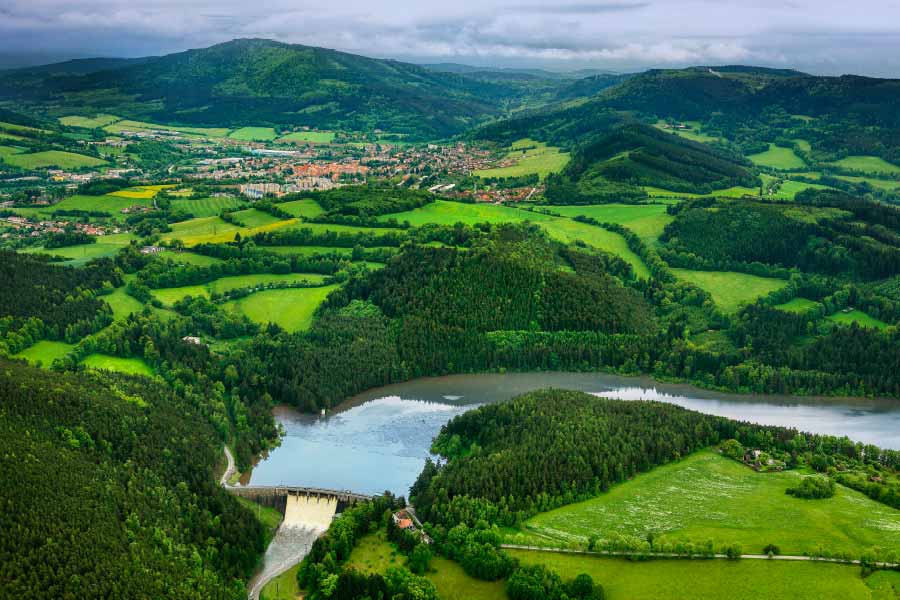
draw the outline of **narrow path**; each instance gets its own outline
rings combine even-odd
[[[642,553],[619,551],[595,551],[577,550],[565,548],[551,548],[536,546],[509,544],[501,544],[501,548],[529,551],[536,551],[584,555],[626,557],[639,555],[657,558],[667,558],[690,559],[690,557],[681,554],[656,552]],[[848,560],[835,558],[813,557],[802,555],[776,555],[770,556],[766,554],[742,554],[739,559],[756,559],[790,561],[810,561],[857,565],[861,564],[860,560]],[[692,560],[703,559],[729,559],[728,555],[719,553],[711,555],[695,556]],[[900,563],[875,562],[876,566],[882,568],[897,568]]]
[[[228,482],[231,477],[236,471],[235,460],[226,444],[223,448],[227,463],[226,469],[220,480],[220,484],[227,489],[227,488],[231,487]]]

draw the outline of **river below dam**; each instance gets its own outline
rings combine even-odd
[[[242,485],[287,485],[310,486],[368,494],[390,491],[405,497],[428,456],[432,439],[451,418],[480,405],[500,401],[532,390],[550,387],[585,391],[599,396],[629,400],[656,400],[675,404],[697,411],[761,424],[787,426],[815,433],[837,435],[887,448],[900,449],[900,400],[744,395],[721,393],[678,384],[663,384],[646,377],[626,377],[596,373],[545,373],[469,374],[424,378],[371,390],[352,398],[324,416],[305,415],[287,407],[276,408],[276,418],[285,430],[281,445],[268,453],[242,480]]]

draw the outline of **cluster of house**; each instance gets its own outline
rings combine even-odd
[[[423,543],[430,544],[434,541],[424,531],[418,521],[413,511],[409,508],[404,508],[392,514],[392,520],[395,526],[399,529],[420,533]]]

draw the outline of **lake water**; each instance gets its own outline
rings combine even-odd
[[[460,375],[421,379],[371,390],[349,400],[325,417],[305,415],[283,406],[276,410],[276,417],[286,430],[281,445],[263,458],[242,483],[252,485],[287,485],[310,486],[372,494],[387,490],[405,496],[429,455],[430,442],[448,420],[478,405],[504,400],[531,390],[550,387],[585,391],[599,396],[632,400],[650,399],[668,402],[701,412],[763,424],[786,426],[821,434],[848,435],[852,440],[900,450],[900,401],[888,400],[735,395],[703,390],[684,385],[658,383],[646,377],[635,378],[593,373],[514,373],[502,374]]]

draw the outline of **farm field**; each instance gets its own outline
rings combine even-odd
[[[616,486],[598,497],[540,514],[526,521],[523,534],[507,535],[509,543],[523,543],[517,540],[543,539],[552,545],[565,546],[569,540],[587,541],[588,536],[595,535],[601,539],[610,534],[623,534],[643,538],[652,532],[657,540],[703,543],[711,539],[716,546],[737,542],[742,545],[744,553],[760,553],[769,542],[778,545],[784,555],[812,553],[821,547],[833,552],[848,552],[858,555],[872,548],[891,549],[900,545],[900,511],[869,499],[861,493],[839,486],[834,497],[821,500],[807,500],[786,495],[785,490],[799,481],[801,476],[798,472],[759,473],[712,450],[702,450],[680,461],[659,467]]]
[[[564,243],[572,243],[579,240],[598,249],[604,250],[620,256],[633,266],[636,274],[641,277],[647,277],[650,273],[639,257],[629,249],[625,240],[621,235],[606,230],[600,227],[578,222],[568,218],[551,216],[540,212],[532,212],[504,206],[489,204],[466,204],[438,200],[423,207],[410,211],[389,215],[399,222],[409,221],[414,227],[429,223],[449,225],[461,222],[471,225],[486,222],[495,223],[531,221],[545,229],[551,237]]]
[[[322,284],[327,276],[318,274],[300,273],[276,274],[267,273],[257,274],[240,275],[224,277],[206,284],[207,289],[212,293],[223,293],[235,289],[247,287],[253,287],[264,284],[271,283],[292,283],[307,282],[311,284]]]
[[[691,128],[689,129],[672,129],[664,127],[665,122],[661,121],[654,125],[657,128],[668,133],[673,133],[681,137],[694,141],[704,143],[715,142],[719,140],[719,138],[714,136],[710,136],[699,132],[700,127],[700,123],[695,121],[688,121],[683,123]]]
[[[675,218],[666,213],[667,205],[663,204],[631,205],[627,204],[604,204],[602,205],[568,206],[556,206],[548,207],[551,211],[567,217],[573,217],[581,215],[593,218],[601,222],[617,223],[626,227],[646,241],[655,241],[661,234],[666,225]]]
[[[5,140],[20,141],[26,139],[25,137],[20,135],[9,133],[4,131],[0,131],[0,140]]]
[[[526,175],[537,174],[542,179],[551,173],[559,172],[565,166],[569,159],[569,153],[560,152],[558,148],[548,146],[543,143],[528,139],[522,139],[513,143],[505,158],[517,160],[515,165],[474,171],[475,176],[485,178],[517,177]]]
[[[787,281],[778,279],[762,277],[736,272],[710,271],[699,271],[677,268],[670,269],[676,277],[693,284],[709,293],[718,306],[725,312],[735,312],[740,306],[779,289],[787,285]]]
[[[44,368],[49,368],[55,359],[61,359],[74,349],[74,344],[57,341],[42,340],[14,355],[13,358],[24,358],[30,363],[35,364],[39,361]]]
[[[283,220],[266,212],[258,210],[254,208],[250,208],[231,213],[234,218],[239,222],[251,228],[270,225]]]
[[[800,297],[796,297],[785,303],[775,305],[775,308],[788,312],[797,313],[805,313],[818,307],[820,303]]]
[[[826,317],[829,320],[839,324],[850,325],[855,322],[861,327],[879,329],[886,329],[889,324],[873,317],[862,311],[853,309],[855,310],[837,312]]]
[[[197,297],[209,297],[209,291],[205,285],[195,285],[191,286],[186,286],[167,288],[151,289],[150,292],[152,296],[158,300],[165,306],[169,307],[188,296]]]
[[[219,243],[233,241],[237,232],[243,237],[251,236],[258,232],[279,228],[297,222],[291,220],[277,221],[265,226],[243,228],[225,221],[218,217],[211,217],[196,218],[173,224],[171,232],[166,233],[161,236],[163,240],[181,239],[187,247],[203,243]]]
[[[50,133],[46,130],[24,125],[0,121],[0,129],[26,134],[27,135],[37,133]]]
[[[806,163],[798,156],[794,152],[791,148],[786,148],[770,143],[767,151],[761,153],[753,154],[748,156],[749,160],[758,166],[767,167],[780,170],[788,170],[806,167]]]
[[[122,320],[126,318],[132,313],[140,313],[143,309],[144,305],[139,301],[126,293],[124,285],[116,289],[111,293],[102,297],[103,300],[109,304],[113,311],[114,320]]]
[[[880,179],[871,177],[853,176],[837,175],[836,178],[856,184],[866,183],[875,188],[890,191],[897,190],[900,186],[900,178],[888,180],[889,179]]]
[[[105,114],[98,114],[93,117],[81,116],[68,116],[59,118],[59,122],[64,126],[85,128],[94,129],[104,127],[119,120],[117,116]]]
[[[823,185],[790,180],[785,180],[780,186],[776,193],[770,197],[777,199],[793,200],[797,194],[807,189],[818,189],[820,190],[829,189],[829,187]]]
[[[476,579],[467,575],[459,564],[436,555],[430,563],[431,570],[424,575],[436,586],[440,600],[501,600],[506,598],[504,581],[489,582]],[[398,567],[405,564],[406,558],[387,539],[384,531],[380,530],[360,539],[351,554],[347,564],[365,573],[384,573],[389,567]]]
[[[847,169],[868,173],[886,173],[895,176],[900,175],[900,166],[890,163],[879,157],[871,156],[850,156],[834,162],[833,165]]]
[[[798,139],[791,140],[798,146],[800,150],[806,153],[812,152],[812,147],[809,141],[804,139],[798,138]]]
[[[211,197],[198,199],[182,198],[176,198],[171,201],[172,208],[192,214],[196,218],[218,216],[223,209],[233,209],[241,206],[246,203],[240,199],[229,197]]]
[[[80,266],[95,258],[114,256],[124,247],[128,245],[135,237],[130,233],[123,233],[104,236],[100,237],[96,243],[64,247],[47,250],[42,247],[30,248],[23,250],[24,253],[45,253],[67,259],[65,264],[71,266]]]
[[[227,302],[222,306],[227,310],[231,310],[246,316],[255,322],[262,324],[272,322],[291,332],[303,330],[309,327],[312,322],[314,312],[332,290],[338,289],[338,284],[323,287],[311,288],[279,289],[261,291],[239,299]]]
[[[698,198],[707,196],[711,196],[729,198],[741,198],[746,196],[759,197],[759,189],[740,186],[736,186],[719,190],[715,190],[707,194],[671,191],[661,188],[650,186],[642,186],[645,192],[652,198]]]
[[[229,131],[227,128],[211,128],[174,126],[145,122],[129,120],[122,120],[103,127],[104,130],[111,133],[119,133],[124,130],[133,131],[143,131],[154,130],[171,131],[190,135],[210,137],[225,137]]]
[[[325,131],[301,131],[287,134],[277,139],[276,143],[316,143],[327,144],[333,142],[335,136],[335,132]]]
[[[274,129],[270,127],[243,127],[233,131],[228,134],[228,138],[245,141],[270,141],[276,139],[276,133]]]
[[[181,252],[170,250],[165,250],[155,255],[163,258],[172,260],[177,263],[194,265],[199,266],[208,266],[214,264],[219,264],[223,262],[221,259],[185,251]]]
[[[275,254],[284,255],[290,255],[309,256],[317,254],[337,254],[349,257],[354,249],[345,247],[315,246],[258,246],[259,249]]]
[[[152,206],[152,196],[147,196],[130,197],[118,195],[107,194],[99,196],[76,195],[66,198],[54,205],[40,210],[48,215],[56,210],[74,210],[106,212],[114,218],[121,220],[125,218],[121,210],[134,206]]]
[[[278,207],[295,217],[309,218],[317,216],[325,212],[317,202],[311,199],[301,199],[278,204]]]
[[[93,157],[69,152],[52,150],[31,153],[19,153],[2,156],[5,163],[24,169],[34,169],[48,167],[57,167],[65,169],[70,169],[86,167],[93,167],[107,164],[106,161]]]
[[[173,185],[149,185],[147,186],[138,186],[127,188],[110,193],[109,195],[119,197],[134,199],[153,199],[161,190],[173,187]]]
[[[82,362],[86,367],[91,369],[106,370],[138,375],[153,376],[154,372],[152,368],[139,358],[125,358],[100,354],[96,352],[85,357]]]
[[[826,598],[848,600],[868,600],[873,598],[872,590],[860,576],[858,567],[823,563],[753,560],[728,561],[724,560],[667,560],[633,561],[621,559],[539,552],[509,550],[511,554],[525,564],[541,563],[556,571],[565,579],[571,579],[583,572],[589,574],[595,582],[603,585],[606,600],[707,600],[711,598],[734,600],[752,600],[786,598],[794,600],[820,600]],[[886,600],[892,600],[894,596],[880,596]],[[880,578],[877,585],[884,584]]]

